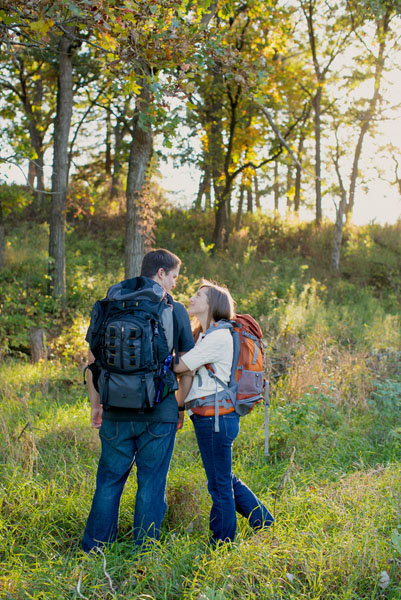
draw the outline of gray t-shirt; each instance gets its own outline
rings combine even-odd
[[[133,409],[110,407],[103,411],[103,419],[117,421],[136,421],[176,423],[178,419],[178,408],[174,392],[171,392],[161,403],[156,405],[153,409],[148,409],[143,412]],[[173,300],[173,307],[174,315],[178,325],[177,340],[178,353],[187,352],[193,348],[194,343],[188,314],[183,304]]]

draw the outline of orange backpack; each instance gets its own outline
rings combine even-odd
[[[265,402],[265,454],[268,455],[268,409],[269,403],[268,382],[265,378],[264,366],[264,345],[262,339],[262,331],[256,320],[248,314],[241,315],[237,313],[232,321],[222,320],[216,323],[206,331],[206,335],[218,329],[230,329],[233,339],[233,358],[230,379],[227,385],[215,375],[213,365],[207,365],[209,374],[223,389],[210,396],[191,401],[188,407],[202,407],[214,405],[215,423],[215,431],[219,432],[219,414],[229,412],[228,408],[234,407],[235,412],[241,416],[248,414],[263,398]]]

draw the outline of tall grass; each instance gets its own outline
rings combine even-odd
[[[115,222],[109,240],[70,231],[68,263],[69,307],[67,313],[46,294],[46,230],[25,235],[28,244],[37,243],[35,255],[19,242],[21,231],[9,240],[8,265],[0,280],[6,299],[0,318],[3,358],[0,367],[0,598],[33,599],[102,598],[172,600],[290,599],[327,600],[399,599],[401,595],[401,375],[399,309],[396,297],[399,244],[396,229],[384,232],[376,227],[347,231],[349,242],[344,267],[348,279],[331,279],[318,260],[325,251],[327,229],[312,239],[310,226],[284,225],[265,218],[245,218],[243,230],[235,234],[228,254],[211,255],[208,216],[171,213],[160,223],[158,243],[178,252],[185,259],[175,296],[186,304],[201,275],[228,284],[236,299],[239,312],[250,312],[261,321],[265,334],[268,373],[271,381],[270,456],[263,456],[263,410],[261,406],[241,421],[241,431],[234,447],[234,470],[273,511],[277,522],[269,530],[254,534],[241,517],[235,544],[212,551],[208,545],[209,494],[192,426],[188,420],[178,437],[168,480],[168,508],[159,544],[135,555],[130,542],[136,483],[132,473],[122,499],[119,540],[103,556],[87,557],[79,548],[93,493],[99,449],[98,434],[90,428],[88,402],[82,380],[82,365],[86,351],[84,336],[91,304],[122,274],[121,239]],[[49,358],[33,366],[27,359],[27,330],[38,322],[48,330]],[[379,285],[372,247],[387,242],[393,271],[384,288]],[[355,263],[364,260],[362,272],[355,273]]]

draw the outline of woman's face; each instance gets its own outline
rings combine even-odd
[[[194,296],[190,299],[189,303],[189,307],[188,311],[191,316],[207,316],[209,310],[209,306],[207,292],[207,288],[203,287],[198,290]]]

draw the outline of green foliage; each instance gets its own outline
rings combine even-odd
[[[398,304],[392,278],[372,287],[359,272],[346,271],[346,279],[329,277],[323,263],[327,245],[327,229],[311,238],[309,225],[291,226],[267,217],[248,217],[226,252],[215,252],[210,248],[211,216],[170,210],[159,219],[156,243],[177,252],[184,262],[174,295],[186,304],[202,276],[228,284],[241,311],[248,311],[259,318],[265,333],[267,364],[271,384],[270,457],[263,457],[263,406],[258,407],[241,422],[241,432],[234,446],[234,470],[276,514],[274,529],[254,535],[245,520],[239,517],[239,534],[233,546],[213,551],[208,546],[209,495],[192,425],[188,419],[178,435],[167,488],[168,508],[159,545],[133,556],[130,540],[136,481],[130,476],[121,505],[119,542],[106,552],[107,570],[120,599],[145,598],[173,600],[257,598],[332,600],[379,598],[398,599],[401,593],[400,562],[401,350]],[[68,308],[62,307],[47,295],[47,225],[15,224],[7,245],[7,267],[0,275],[1,294],[0,335],[3,359],[0,365],[0,456],[2,564],[0,568],[0,596],[63,599],[73,596],[81,575],[81,593],[88,598],[114,597],[103,569],[103,558],[83,556],[79,546],[94,489],[99,443],[96,432],[89,427],[89,409],[81,371],[86,352],[84,337],[91,305],[117,280],[123,278],[123,228],[120,218],[72,224],[67,231]],[[347,259],[362,255],[369,235],[369,244],[383,244],[396,254],[398,225],[384,232],[374,226],[354,232]],[[34,366],[27,361],[28,333],[31,326],[46,327],[50,356]],[[373,248],[364,260],[367,267],[374,254]]]
[[[5,217],[10,213],[20,212],[24,208],[32,201],[32,194],[26,187],[15,184],[4,184],[0,184],[0,206],[2,209]]]

